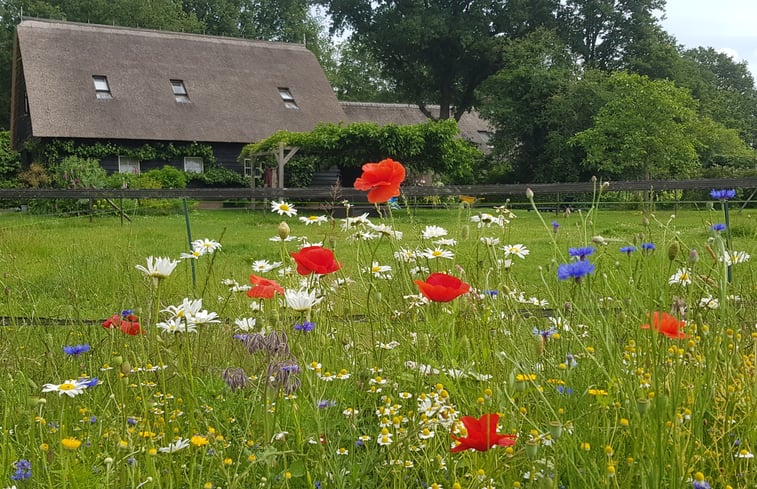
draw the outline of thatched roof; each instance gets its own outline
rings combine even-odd
[[[390,124],[405,125],[422,123],[430,121],[416,105],[404,104],[349,102],[340,102],[343,110],[347,117],[346,122],[372,122],[382,125]],[[473,143],[481,149],[488,153],[488,138],[494,131],[491,125],[480,117],[478,113],[474,111],[464,112],[458,123],[462,137]],[[438,116],[439,106],[427,106],[432,115]]]
[[[34,137],[89,138],[249,143],[265,138],[278,130],[309,131],[319,122],[338,122],[346,118],[314,54],[301,45],[54,21],[26,20],[17,26],[17,55],[21,59]],[[98,99],[94,81],[95,76],[105,76],[112,95],[111,99]],[[177,102],[170,80],[182,80],[190,102]],[[298,109],[286,108],[278,88],[288,88]]]

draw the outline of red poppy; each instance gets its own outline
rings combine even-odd
[[[373,203],[382,203],[387,202],[390,198],[395,197],[400,195],[400,184],[404,181],[406,172],[404,166],[400,163],[391,159],[385,159],[377,163],[365,163],[362,168],[363,172],[361,176],[355,180],[353,187],[359,190],[368,191],[367,198],[368,202]]]
[[[661,334],[674,339],[680,339],[688,337],[682,330],[685,325],[685,321],[679,320],[665,311],[661,316],[659,312],[654,312],[652,315],[652,326],[649,324],[644,324],[640,327],[643,329],[649,329],[652,327]]]
[[[462,439],[453,435],[451,437],[459,443],[451,449],[452,453],[473,449],[479,451],[485,451],[494,446],[511,446],[516,443],[517,435],[505,435],[496,433],[497,425],[499,418],[499,414],[484,414],[478,419],[468,416],[463,416],[461,420],[465,426],[468,435]]]
[[[439,302],[448,302],[470,291],[471,286],[455,277],[442,273],[433,273],[427,278],[425,282],[418,280],[414,281],[419,288],[421,293],[429,300]]]
[[[252,274],[249,279],[253,287],[246,292],[249,297],[272,299],[276,293],[284,294],[284,289],[275,281],[263,278]]]
[[[144,333],[139,323],[138,317],[130,313],[128,314],[115,314],[103,322],[102,326],[107,329],[112,328],[120,328],[123,333],[131,335],[138,335]]]
[[[336,261],[334,254],[331,250],[318,246],[309,246],[302,249],[298,252],[290,254],[297,264],[297,272],[301,275],[307,275],[314,273],[321,275],[328,274],[336,271],[341,268],[341,264]]]

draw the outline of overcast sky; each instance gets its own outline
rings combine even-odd
[[[695,48],[701,46],[710,47],[730,55],[737,61],[746,61],[753,76],[757,75],[757,0],[667,0],[666,17],[662,22],[664,29],[676,38],[678,42],[688,48]]]

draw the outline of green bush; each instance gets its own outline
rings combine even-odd
[[[246,187],[250,186],[249,178],[231,170],[219,167],[208,168],[204,173],[187,173],[188,185],[192,187]]]
[[[160,188],[169,189],[173,188],[174,189],[186,188],[187,184],[187,174],[173,166],[166,165],[161,169],[157,169],[148,171],[142,174],[142,176],[160,182]],[[141,187],[145,189],[150,187]]]
[[[68,188],[101,188],[105,187],[107,179],[107,173],[101,166],[98,160],[94,159],[87,159],[74,156],[64,158],[57,166],[53,167],[53,185],[57,187]]]

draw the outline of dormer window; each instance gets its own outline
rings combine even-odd
[[[288,88],[283,87],[279,87],[278,90],[281,97],[284,103],[284,106],[289,109],[299,109],[291,92]]]
[[[190,101],[186,88],[183,81],[175,79],[170,81],[172,86],[173,93],[175,97],[176,102],[185,103],[189,103]]]
[[[99,99],[113,99],[111,92],[108,82],[107,77],[105,76],[94,75],[93,78],[94,85],[96,92],[96,97]]]

